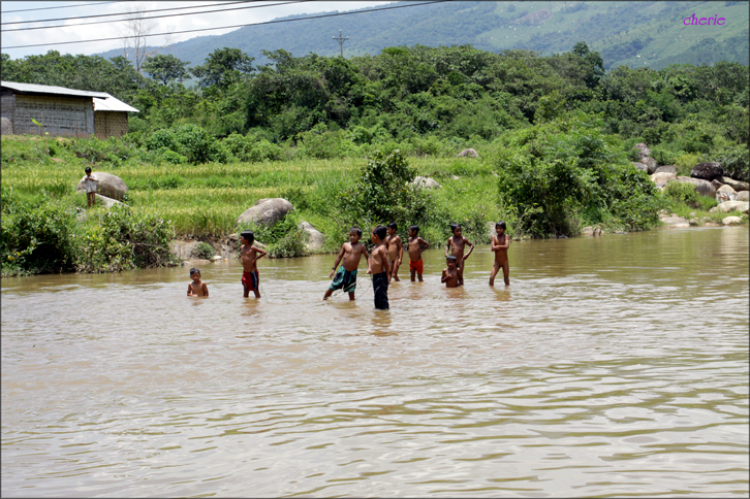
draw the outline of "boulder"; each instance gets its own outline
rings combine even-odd
[[[639,159],[650,156],[651,152],[647,145],[644,143],[638,143],[640,144],[636,144],[633,148],[639,151],[637,155]]]
[[[109,209],[117,205],[122,206],[125,204],[120,201],[103,196],[96,193],[96,200],[97,206],[101,204],[106,208]]]
[[[709,209],[709,213],[719,212],[726,213],[733,211],[738,211],[747,214],[750,206],[750,202],[734,201],[727,201],[720,204],[710,210]]]
[[[465,157],[478,158],[478,154],[476,150],[472,148],[468,148],[460,152],[457,156],[458,157]]]
[[[750,192],[746,191],[739,191],[741,192],[737,192],[737,193],[734,200],[737,201],[742,201],[746,202],[750,201]]]
[[[676,175],[677,173],[677,169],[675,165],[664,165],[666,166],[661,166],[656,169],[654,173],[671,173]]]
[[[647,166],[647,172],[649,175],[655,173],[655,172],[658,167],[657,161],[652,158],[648,157],[644,157],[639,161]]]
[[[648,166],[646,164],[639,162],[635,162],[631,163],[639,170],[642,171],[646,171],[648,170]]]
[[[124,181],[119,177],[115,175],[103,172],[93,172],[93,174],[98,180],[97,193],[115,200],[122,201],[126,192],[128,191],[128,188]],[[85,175],[78,184],[76,190],[85,192]]]
[[[660,221],[670,228],[685,228],[690,226],[689,222],[685,218],[672,214],[668,216],[660,216]]]
[[[721,203],[734,200],[736,196],[736,192],[731,186],[725,185],[721,185],[717,190],[716,196],[717,202]]]
[[[433,179],[428,177],[417,176],[412,183],[416,186],[420,188],[437,189],[441,187],[439,183]]]
[[[302,230],[308,234],[308,241],[306,244],[306,249],[309,251],[317,251],[322,250],[325,240],[324,235],[320,232],[313,226],[306,221],[302,221],[298,226],[298,229]]]
[[[730,186],[737,192],[746,191],[750,191],[750,183],[733,179],[725,176],[720,180],[726,185]]]
[[[715,197],[716,191],[715,187],[707,180],[696,178],[684,176],[677,176],[676,181],[683,183],[690,183],[694,185],[696,191],[701,195],[711,197]]]
[[[288,200],[281,198],[272,198],[270,199],[261,199],[256,202],[254,206],[244,211],[236,220],[237,224],[244,223],[252,223],[261,224],[269,227],[273,225],[278,221],[282,219],[289,213],[294,211],[294,207]]]
[[[709,181],[722,178],[724,173],[722,166],[716,162],[706,162],[697,164],[692,170],[690,176],[694,178],[703,179]]]
[[[657,187],[661,187],[665,185],[670,181],[674,181],[678,178],[674,173],[662,172],[657,172],[650,176],[651,180],[655,183]]]
[[[600,226],[588,226],[581,229],[581,235],[584,236],[598,236],[596,235],[602,236],[603,232]]]
[[[736,216],[727,216],[729,217],[725,217],[722,221],[722,225],[726,226],[731,225],[736,225],[741,223],[741,218]]]

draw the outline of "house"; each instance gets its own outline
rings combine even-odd
[[[120,137],[128,131],[127,112],[138,112],[138,110],[116,99],[107,93],[69,89],[62,87],[1,81],[0,88],[2,134],[30,134],[39,135],[47,131],[51,136],[96,136],[103,139],[111,136]],[[32,121],[32,118],[41,124],[41,128]]]

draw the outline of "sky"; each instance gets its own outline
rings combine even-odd
[[[124,16],[114,16],[107,18],[74,19],[79,16],[88,16],[100,14],[121,13],[142,9],[146,11],[158,9],[203,6],[207,7],[149,14],[162,15],[204,11],[216,8],[225,2],[199,1],[125,1],[94,5],[97,1],[11,1],[3,0],[0,4],[3,25],[0,43],[3,53],[9,54],[12,59],[19,59],[27,55],[44,54],[51,50],[57,50],[62,54],[68,53],[89,55],[123,47],[120,40],[62,45],[55,45],[59,42],[116,37],[123,33],[126,27],[124,22],[103,22],[124,18]],[[157,33],[262,22],[285,16],[337,11],[342,12],[392,3],[383,1],[302,1],[281,6],[282,1],[248,1],[246,6],[252,6],[256,8],[204,14],[168,17],[146,21],[153,24],[152,33]],[[184,41],[197,36],[218,35],[228,33],[232,28],[194,33],[172,35],[168,38],[163,36],[148,37],[148,45],[162,45]],[[10,32],[5,30],[40,26],[64,26],[59,28]],[[5,47],[32,44],[45,44],[39,47],[10,49]],[[39,23],[35,20],[73,18],[69,20]],[[70,26],[82,22],[95,22],[99,23],[83,26]],[[27,12],[7,12],[23,9],[44,9]],[[237,3],[222,8],[244,7],[245,5]],[[4,24],[19,21],[29,22],[22,24]],[[76,6],[66,8],[51,7]],[[330,36],[338,36],[337,32]]]

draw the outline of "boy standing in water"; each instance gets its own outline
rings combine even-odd
[[[450,225],[453,236],[448,239],[447,246],[445,252],[445,256],[448,257],[449,253],[456,257],[456,265],[458,273],[458,286],[463,285],[463,278],[464,262],[470,255],[473,252],[474,246],[468,239],[462,236],[462,227],[458,224],[452,224]],[[470,247],[469,252],[464,256],[464,250],[467,243]]]
[[[90,167],[86,167],[84,180],[85,190],[87,197],[87,208],[91,209],[90,208],[96,204],[96,195],[98,179],[93,175]]]
[[[362,235],[361,229],[354,227],[350,229],[349,243],[344,243],[335,261],[335,263],[329,275],[329,278],[336,274],[329,288],[326,292],[323,299],[325,300],[330,297],[334,290],[341,289],[349,294],[350,301],[355,300],[355,296],[357,269],[362,256],[364,255],[369,267],[369,255],[364,245],[359,242]],[[343,265],[339,265],[343,258]]]
[[[417,225],[413,225],[408,228],[409,234],[408,250],[409,256],[409,267],[412,282],[415,282],[415,274],[418,275],[419,282],[423,282],[423,262],[421,256],[422,252],[428,248],[429,248],[429,243],[422,238],[418,236],[419,228]]]
[[[208,289],[206,283],[201,280],[201,271],[195,267],[190,270],[190,276],[192,280],[188,287],[187,294],[188,297],[194,296],[197,297],[208,297],[209,295]]]
[[[385,242],[390,267],[391,271],[389,275],[389,281],[392,277],[395,281],[400,281],[398,274],[398,269],[401,264],[403,255],[403,245],[401,239],[396,233],[397,229],[397,224],[394,222],[390,222],[387,227],[387,233],[388,235]]]
[[[247,230],[240,233],[242,246],[241,251],[241,259],[243,266],[242,282],[244,289],[244,298],[249,297],[249,292],[253,291],[256,298],[261,298],[259,290],[259,278],[257,266],[256,264],[257,260],[267,255],[267,252],[253,245],[254,239],[254,232]]]
[[[387,231],[386,227],[379,225],[372,230],[371,236],[371,240],[375,245],[367,272],[368,274],[372,274],[375,308],[381,310],[385,310],[389,309],[387,293],[390,271],[385,243]]]
[[[509,284],[509,263],[507,255],[507,250],[511,239],[505,234],[506,228],[506,223],[503,221],[496,223],[496,231],[497,235],[492,237],[491,245],[491,249],[495,254],[495,260],[491,273],[489,283],[490,286],[494,286],[494,280],[500,268],[503,268],[504,282],[507,287]]]
[[[453,255],[448,255],[446,259],[447,268],[443,270],[441,278],[441,283],[445,283],[447,288],[459,287],[459,275],[456,263],[458,259]]]

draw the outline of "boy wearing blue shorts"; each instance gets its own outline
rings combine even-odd
[[[351,301],[355,300],[355,296],[357,269],[362,256],[364,256],[369,265],[369,255],[365,246],[359,241],[362,236],[362,230],[356,227],[350,229],[349,238],[349,242],[343,244],[328,278],[333,277],[333,281],[326,292],[323,299],[327,300],[335,290],[341,289],[348,294]],[[339,265],[343,258],[343,265]]]

